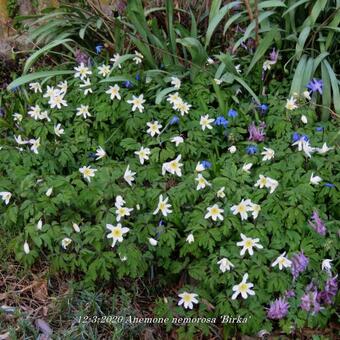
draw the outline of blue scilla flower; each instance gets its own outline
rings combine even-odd
[[[308,142],[309,141],[309,137],[306,135],[302,135],[301,138],[303,138],[304,141]]]
[[[320,127],[316,127],[316,131],[319,132],[321,132],[325,129],[323,127],[319,126]]]
[[[169,123],[170,125],[174,125],[179,123],[179,117],[175,115],[171,118],[171,119]]]
[[[297,142],[300,138],[300,137],[299,133],[295,132],[294,131],[292,138],[292,142]]]
[[[100,54],[102,50],[104,47],[103,45],[99,44],[97,45],[96,45],[95,49],[97,54]]]
[[[96,153],[92,152],[91,151],[88,155],[89,158],[94,160],[95,158],[96,160],[97,155],[96,157]]]
[[[257,146],[255,145],[250,145],[246,148],[246,152],[251,155],[256,153],[257,151]]]
[[[234,118],[238,116],[238,114],[236,110],[232,109],[231,108],[228,112],[228,116]]]
[[[261,104],[257,106],[258,110],[263,114],[266,114],[264,113],[268,112],[269,108],[268,104]]]
[[[13,92],[17,92],[19,90],[19,86],[15,86],[10,90]]]
[[[212,165],[211,162],[207,161],[208,160],[203,160],[201,163],[204,168],[207,169],[211,168]]]
[[[222,116],[218,116],[215,121],[214,124],[217,126],[222,126],[226,128],[227,127],[229,122]]]
[[[131,81],[127,80],[128,81],[123,82],[123,86],[126,88],[132,88],[133,87],[133,83]]]
[[[2,108],[0,108],[0,116],[1,118],[5,116],[5,110]]]
[[[135,79],[138,81],[142,80],[141,79],[140,75],[141,74],[137,73]]]
[[[336,187],[335,186],[335,185],[331,183],[325,183],[324,186],[332,188]]]

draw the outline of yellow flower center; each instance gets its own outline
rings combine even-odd
[[[246,240],[245,243],[245,247],[247,248],[251,248],[253,245],[253,241],[251,240]]]
[[[172,162],[171,161],[170,166],[173,170],[176,170],[178,167],[178,163],[176,162]]]
[[[214,206],[211,210],[211,214],[214,215],[215,215],[219,214],[219,208],[215,207]]]
[[[86,176],[90,176],[92,174],[92,170],[90,169],[85,169],[84,172],[85,177]]]
[[[160,202],[162,203],[159,203],[159,208],[160,210],[164,210],[166,208],[166,204],[164,202]]]
[[[112,230],[112,236],[115,238],[120,238],[122,235],[122,231],[120,229],[116,228],[117,229]]]
[[[238,207],[238,211],[241,213],[242,213],[246,212],[246,206],[244,204],[240,204]]]
[[[239,286],[239,290],[242,294],[243,293],[247,292],[248,288],[248,284],[245,283],[241,283]]]
[[[191,302],[191,295],[187,294],[186,293],[183,297],[183,300],[188,303]]]
[[[118,211],[119,215],[124,216],[126,213],[126,208],[121,207],[121,208],[118,209]]]
[[[264,177],[260,179],[260,184],[263,186],[265,186],[267,182],[266,178]]]

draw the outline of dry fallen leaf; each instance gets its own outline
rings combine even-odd
[[[44,301],[48,298],[47,281],[48,280],[42,279],[39,283],[34,286],[33,291],[33,297],[39,300]]]

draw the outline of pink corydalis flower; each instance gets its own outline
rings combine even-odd
[[[293,280],[295,280],[300,274],[301,273],[305,271],[309,263],[309,260],[304,254],[302,250],[300,253],[295,254],[291,260],[292,261],[291,270],[293,276]]]
[[[319,293],[318,296],[318,301],[319,301],[324,304],[329,305],[333,303],[338,290],[337,276],[336,276],[332,278],[329,278],[326,282],[324,290]]]
[[[309,225],[319,234],[323,236],[325,235],[327,230],[324,223],[320,218],[317,212],[318,211],[314,211],[312,215],[311,220],[308,221]]]
[[[269,308],[267,312],[267,317],[270,319],[276,319],[276,320],[284,318],[288,313],[289,304],[288,303],[285,299],[280,298],[271,303]]]
[[[318,301],[318,294],[317,290],[313,290],[315,291],[309,291],[304,294],[301,298],[301,300],[300,307],[306,311],[312,313],[312,315],[317,314],[321,309],[320,303]]]
[[[260,142],[264,141],[265,137],[265,133],[264,130],[266,126],[264,122],[261,122],[259,126],[257,127],[253,121],[248,127],[249,136],[248,140],[258,142]]]
[[[272,51],[269,55],[270,60],[276,63],[278,58],[279,53],[275,50],[275,49],[274,47]]]

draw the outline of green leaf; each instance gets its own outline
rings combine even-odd
[[[296,46],[295,57],[296,55],[297,60],[300,60],[301,55],[303,52],[305,45],[307,39],[310,33],[312,27],[308,26],[304,28],[303,29],[300,34]]]
[[[294,93],[301,93],[302,81],[302,80],[304,76],[304,70],[306,65],[307,59],[307,55],[303,55],[298,64],[295,71],[290,91],[290,95],[292,95]]]
[[[323,60],[322,62],[325,66],[327,70],[331,84],[332,88],[333,100],[334,106],[336,113],[340,114],[340,99],[339,86],[339,82],[337,78],[335,73],[334,73],[333,69],[327,60]]]
[[[233,1],[220,9],[216,11],[216,12],[213,16],[209,18],[209,23],[206,34],[205,41],[205,49],[209,44],[212,36],[215,30],[225,16],[231,8],[232,8],[240,3],[239,1]],[[214,1],[217,3],[221,4],[221,1]],[[212,3],[216,6],[218,5],[213,3]]]
[[[256,50],[256,51],[248,68],[246,74],[248,75],[252,69],[256,64],[263,56],[267,51],[271,45],[275,35],[276,35],[277,31],[275,30],[271,30],[273,31],[268,32],[261,41],[259,45]]]
[[[25,75],[18,78],[13,81],[8,85],[7,90],[12,90],[17,87],[22,85],[33,81],[38,79],[51,77],[56,76],[74,74],[74,71],[68,70],[57,70],[53,71],[47,71],[37,72]]]
[[[57,40],[50,43],[46,45],[42,48],[32,54],[26,61],[23,71],[24,74],[27,73],[30,68],[37,60],[40,56],[46,53],[55,47],[59,45],[62,45],[68,42],[74,41],[71,39],[63,39],[61,40]]]
[[[176,88],[174,87],[169,87],[167,88],[166,88],[161,91],[156,95],[155,104],[157,104],[157,105],[161,103],[164,97],[170,93],[176,91]]]

